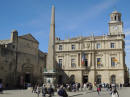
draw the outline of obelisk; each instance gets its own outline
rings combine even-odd
[[[56,61],[55,56],[55,8],[53,4],[52,9],[51,21],[50,30],[49,39],[48,50],[47,61],[47,65],[45,66],[47,66],[46,81],[48,83],[49,83],[53,84],[55,79],[56,74],[54,73],[56,73],[55,70],[55,65]]]

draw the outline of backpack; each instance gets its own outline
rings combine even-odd
[[[60,89],[58,92],[59,97],[60,96],[63,96],[63,91]]]

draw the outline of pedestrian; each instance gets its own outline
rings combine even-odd
[[[47,88],[46,85],[43,84],[42,89],[42,96],[45,97],[46,97],[47,92]]]
[[[112,97],[119,97],[119,94],[117,90],[116,91],[116,87],[112,93]]]
[[[36,92],[38,97],[39,97],[40,92],[40,88],[38,84],[36,90]]]
[[[32,93],[35,93],[35,85],[33,83],[32,88]]]
[[[0,92],[2,95],[3,91],[3,86],[1,82],[0,84]]]
[[[53,92],[54,94],[54,88],[53,90],[52,85],[50,85],[50,88],[49,86],[48,91],[49,97],[52,97]]]
[[[66,92],[64,87],[62,85],[58,91],[58,93],[59,97],[68,97],[68,96],[67,92]]]
[[[78,92],[80,88],[80,83],[77,84]]]
[[[99,85],[97,88],[97,92],[99,96],[100,94],[100,92],[101,90]]]
[[[87,84],[85,83],[83,84],[84,92],[86,90],[87,86]]]

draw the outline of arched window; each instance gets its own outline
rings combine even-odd
[[[115,17],[115,21],[117,19],[116,15]]]
[[[117,76],[113,75],[111,77],[111,83],[114,84],[116,83],[116,77]]]
[[[97,75],[96,78],[96,83],[99,84],[101,83],[101,75]]]
[[[75,75],[72,74],[69,79],[70,81],[70,83],[75,83]]]

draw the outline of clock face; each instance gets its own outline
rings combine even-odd
[[[113,29],[116,30],[119,28],[116,26],[114,26]]]

